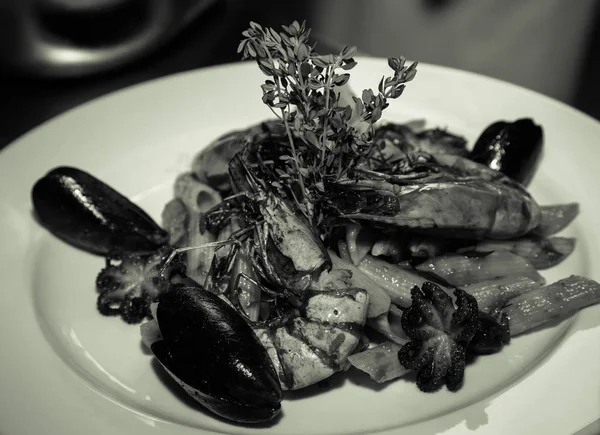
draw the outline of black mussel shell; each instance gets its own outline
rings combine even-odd
[[[240,423],[256,423],[268,421],[275,417],[281,410],[282,391],[278,376],[266,351],[244,319],[229,305],[217,296],[199,287],[176,286],[159,297],[156,317],[163,339],[152,344],[151,349],[156,357],[174,379],[195,399],[217,415]]]
[[[542,127],[534,123],[532,119],[524,118],[514,122],[498,121],[487,127],[476,142],[469,158],[501,172],[526,186],[530,183],[537,169],[541,156],[543,145],[543,131]]]
[[[82,170],[70,167],[57,167],[36,182],[32,190],[32,200],[35,211],[39,220],[51,233],[70,244],[91,253],[105,255],[114,250],[130,253],[149,253],[168,243],[168,233],[164,230],[144,211],[124,196],[98,179]]]

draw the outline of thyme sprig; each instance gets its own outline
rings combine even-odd
[[[324,191],[324,182],[337,180],[346,176],[363,159],[372,153],[374,124],[381,118],[383,110],[389,106],[389,100],[398,98],[403,92],[406,84],[415,77],[417,63],[407,64],[404,58],[388,58],[388,64],[393,72],[392,76],[382,77],[376,92],[370,89],[364,90],[360,98],[353,96],[353,107],[340,104],[340,87],[344,86],[350,78],[349,71],[357,65],[354,59],[356,47],[345,47],[337,54],[320,55],[309,43],[310,32],[305,23],[294,21],[290,26],[282,26],[282,32],[251,22],[249,28],[242,33],[244,38],[237,49],[243,58],[255,60],[261,71],[269,77],[262,86],[262,100],[284,124],[290,147],[290,155],[282,155],[281,160],[288,163],[288,177],[281,178],[283,182],[296,183],[302,195],[297,201],[304,212],[309,213],[319,191]]]

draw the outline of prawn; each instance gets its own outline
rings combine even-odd
[[[432,156],[421,152],[416,162],[404,162],[407,167],[401,170],[389,171],[379,171],[366,168],[358,168],[354,178],[341,179],[329,185],[323,199],[324,207],[339,219],[371,222],[376,225],[391,226],[419,233],[436,234],[442,237],[476,239],[510,239],[520,237],[534,230],[540,224],[540,208],[523,186],[504,175],[460,156],[447,154]]]

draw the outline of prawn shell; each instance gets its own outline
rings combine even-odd
[[[197,154],[193,160],[192,171],[199,180],[207,184],[220,192],[229,192],[232,187],[229,176],[229,161],[249,143],[261,142],[269,138],[274,135],[282,135],[283,124],[278,120],[270,120],[258,124],[252,125],[245,129],[234,131],[218,138]]]
[[[266,351],[243,318],[229,305],[217,296],[199,287],[176,286],[159,297],[156,315],[162,338],[150,346],[154,355],[172,377],[195,399],[208,409],[221,417],[243,423],[256,423],[272,420],[281,410],[282,391],[276,371]]]
[[[266,199],[260,206],[261,216],[268,225],[271,242],[267,254],[272,264],[282,265],[278,268],[285,279],[294,279],[311,274],[319,274],[325,270],[331,270],[332,262],[323,243],[308,222],[300,216],[284,201],[271,194],[267,194]],[[285,267],[286,262],[291,267]]]
[[[40,222],[53,234],[64,241],[78,248],[94,254],[106,255],[113,250],[142,254],[151,252],[168,243],[168,233],[164,230],[143,210],[117,191],[85,171],[71,167],[57,167],[36,182],[31,193],[34,209]]]
[[[206,184],[219,191],[224,192],[231,189],[228,171],[228,164],[232,157],[244,147],[246,142],[245,137],[248,132],[242,131],[236,131],[218,138],[195,156],[192,165],[192,170],[198,180]]]
[[[468,181],[452,180],[404,185],[398,185],[378,180],[350,180],[338,184],[337,188],[342,190],[342,195],[359,196],[369,195],[377,199],[366,205],[355,202],[350,206],[347,201],[340,201],[338,192],[333,197],[338,212],[342,218],[385,224],[419,233],[449,238],[485,239],[512,239],[529,233],[540,224],[540,208],[533,198],[517,183],[492,173],[496,179],[478,166],[480,178]],[[444,156],[445,160],[458,160],[458,156]]]
[[[230,161],[229,168],[231,182],[234,192],[245,192],[252,196],[253,206],[259,214],[262,225],[256,226],[255,235],[261,247],[260,252],[262,265],[274,282],[293,291],[303,291],[308,285],[311,278],[332,267],[332,262],[323,243],[309,222],[287,201],[278,196],[268,188],[265,182],[255,177],[249,167],[251,149],[247,147]],[[256,223],[255,217],[246,216],[245,226],[250,226]]]

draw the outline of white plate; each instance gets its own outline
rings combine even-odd
[[[137,328],[114,318],[100,317],[95,308],[94,278],[104,261],[76,250],[49,235],[32,220],[29,191],[35,180],[57,165],[72,165],[89,171],[138,202],[157,219],[176,175],[189,167],[193,155],[216,136],[271,116],[262,104],[260,84],[264,78],[253,64],[237,64],[176,75],[127,89],[84,105],[32,131],[0,153],[0,279],[3,299],[0,305],[0,431],[3,435],[125,434],[197,434],[213,432],[239,434],[343,434],[384,432],[391,434],[457,434],[476,430],[478,434],[566,434],[575,432],[600,416],[600,306],[586,309],[569,322],[516,339],[500,354],[480,358],[466,369],[465,387],[458,393],[421,394],[413,383],[402,380],[380,387],[367,381],[366,376],[334,377],[330,390],[291,395],[283,403],[283,415],[275,425],[256,429],[228,424],[197,410],[161,372],[142,349]],[[576,273],[600,280],[600,270],[593,266],[600,257],[599,195],[600,177],[598,169],[600,125],[590,118],[556,101],[508,84],[469,73],[421,64],[416,78],[387,111],[387,117],[399,121],[425,117],[432,125],[447,126],[473,140],[490,122],[531,116],[545,127],[546,149],[543,163],[531,189],[541,203],[580,201],[582,214],[566,233],[578,237],[577,251],[560,266],[545,274],[550,281]],[[384,60],[361,59],[352,79],[353,88],[375,87],[387,67]]]

